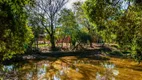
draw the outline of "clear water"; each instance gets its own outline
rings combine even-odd
[[[9,65],[0,65],[0,80],[96,80],[105,80],[102,78],[106,78],[106,76],[113,78],[118,75],[119,71],[115,70],[115,65],[111,63],[103,63],[97,60],[94,60],[85,58],[79,59],[75,57],[61,57],[63,58],[55,59],[39,60],[37,61],[33,60],[29,60],[25,62],[14,63]]]

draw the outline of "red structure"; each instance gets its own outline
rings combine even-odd
[[[58,45],[56,46],[60,46],[62,49],[62,50],[66,51],[64,50],[69,50],[70,48],[71,39],[70,36],[67,36],[67,37],[57,40],[56,44]]]
[[[57,40],[56,44],[57,43],[70,43],[71,41],[71,40],[70,36],[68,36],[62,39]]]

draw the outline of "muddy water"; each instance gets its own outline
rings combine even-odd
[[[37,61],[33,60],[29,60],[25,62],[14,63],[9,65],[1,65],[0,68],[0,80],[96,80],[94,79],[99,80],[112,79],[114,80],[115,78],[119,73],[119,72],[116,68],[115,64],[104,61],[88,59],[89,58],[82,58],[78,59],[77,57],[70,56],[68,57],[62,57],[57,59],[53,58],[50,58],[46,60],[39,60]]]

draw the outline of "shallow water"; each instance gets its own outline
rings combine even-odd
[[[9,65],[1,65],[0,78],[0,79],[5,80],[38,80],[85,80],[83,79],[91,80],[96,79],[98,73],[104,73],[100,70],[99,72],[99,68],[103,68],[103,67],[100,63],[100,62],[87,59],[87,58],[78,59],[75,57],[62,57],[58,59],[41,60],[39,61],[30,60],[24,63],[16,63]]]
[[[0,80],[120,80],[124,79],[121,77],[123,76],[119,70],[123,69],[124,68],[119,68],[119,66],[117,67],[113,61],[94,60],[87,58],[79,58],[71,56],[67,57],[63,57],[56,59],[57,58],[52,58],[45,60],[29,60],[25,62],[15,63],[8,65],[0,65]],[[134,80],[136,79],[131,79]],[[131,68],[130,70],[132,70]]]

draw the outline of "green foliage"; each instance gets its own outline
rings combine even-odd
[[[41,27],[44,27],[46,31],[50,37],[49,36],[51,44],[51,49],[54,51],[55,46],[56,48],[55,43],[55,39],[56,41],[55,36],[57,24],[57,22],[59,18],[59,14],[61,10],[62,10],[64,5],[66,4],[68,0],[35,0],[35,2],[34,7],[29,7],[28,9],[30,14],[32,14],[31,17],[31,19],[29,20],[35,19],[32,21],[36,22],[35,24]]]
[[[111,42],[115,40],[116,36],[114,32],[115,32],[114,26],[115,24],[115,27],[117,22],[115,20],[119,17],[117,16],[121,13],[119,12],[118,11],[118,10],[120,6],[119,4],[118,4],[114,6],[108,2],[106,1],[108,0],[87,0],[82,6],[82,7],[84,11],[86,16],[89,20],[94,26],[96,31],[96,34],[98,34],[102,37],[103,41],[107,42]]]
[[[69,9],[64,9],[61,11],[61,15],[59,21],[58,21],[60,25],[62,25],[60,29],[61,29],[60,32],[62,38],[66,36],[70,36],[71,38],[71,42],[74,47],[76,44],[77,43],[87,43],[87,41],[91,41],[91,36],[86,32],[82,30],[82,26],[81,28],[78,24],[77,26],[77,20],[76,22],[77,17],[75,17],[74,13]]]
[[[68,9],[64,9],[62,10],[60,15],[61,15],[58,21],[58,23],[62,26],[59,28],[61,28],[60,32],[61,31],[60,33],[62,38],[64,38],[66,36],[70,36],[72,40],[73,46],[75,44],[76,40],[76,35],[77,35],[79,30],[79,26],[77,25],[77,21],[76,23],[74,12],[73,14],[72,10]]]
[[[61,15],[58,21],[60,24],[63,24],[61,25],[67,28],[71,28],[76,26],[77,25],[76,22],[74,14],[72,11],[73,10],[68,9],[64,9],[61,11]],[[70,29],[65,29],[66,33],[67,32],[69,31],[66,31]],[[66,22],[66,20],[67,20],[67,21]]]
[[[86,16],[84,12],[82,7],[83,3],[78,1],[79,2],[76,2],[73,4],[74,8],[73,8],[75,15],[76,20],[79,25],[81,32],[87,32],[86,33],[87,34],[91,37],[90,38],[94,39],[92,38],[96,37],[94,38],[98,37],[96,35],[95,29],[91,22],[90,22],[88,18],[86,18]],[[83,33],[83,34],[84,34],[84,33]]]
[[[106,2],[106,0],[87,0],[83,5],[83,7],[82,5],[84,12],[85,10],[85,13],[88,19],[95,24],[97,24],[97,26],[104,26],[104,24],[105,24],[107,20],[112,19],[114,15],[118,14],[116,13],[117,9],[118,8],[114,7]]]
[[[123,47],[121,48],[126,48],[131,51],[132,55],[132,56],[135,60],[139,62],[142,58],[142,49],[141,40],[142,36],[141,32],[142,24],[141,26],[142,18],[142,13],[141,9],[142,10],[141,6],[130,6],[129,9],[126,14],[118,19],[119,27],[117,33],[116,31],[117,35],[117,42]]]
[[[78,42],[85,43],[89,42],[87,41],[92,42],[91,34],[90,36],[88,33],[81,31],[77,33],[79,34],[76,36],[78,40]]]
[[[105,2],[108,0],[87,0],[83,5],[82,7],[85,13],[87,18],[94,24],[97,30],[97,33],[101,35],[101,36],[105,42],[109,42],[118,43],[121,47],[122,51],[123,50],[131,51],[133,57],[138,61],[140,61],[142,56],[142,45],[139,43],[141,43],[142,35],[142,14],[142,8],[141,3],[137,3],[137,1],[133,0],[127,0],[119,2],[115,5],[113,5],[114,3],[109,2]],[[122,8],[124,3],[122,2],[128,2],[128,7],[125,9]]]
[[[25,9],[24,11],[24,6],[29,4],[30,0],[2,0],[4,1],[0,1],[0,18],[1,16],[0,21],[1,22],[0,25],[1,25],[0,28],[1,32],[0,30],[0,56],[2,60],[7,59],[12,58],[13,55],[17,54],[24,53],[25,50],[24,45],[28,45],[29,42],[33,35],[32,36],[32,32],[30,28],[28,27],[27,22],[27,17]]]

